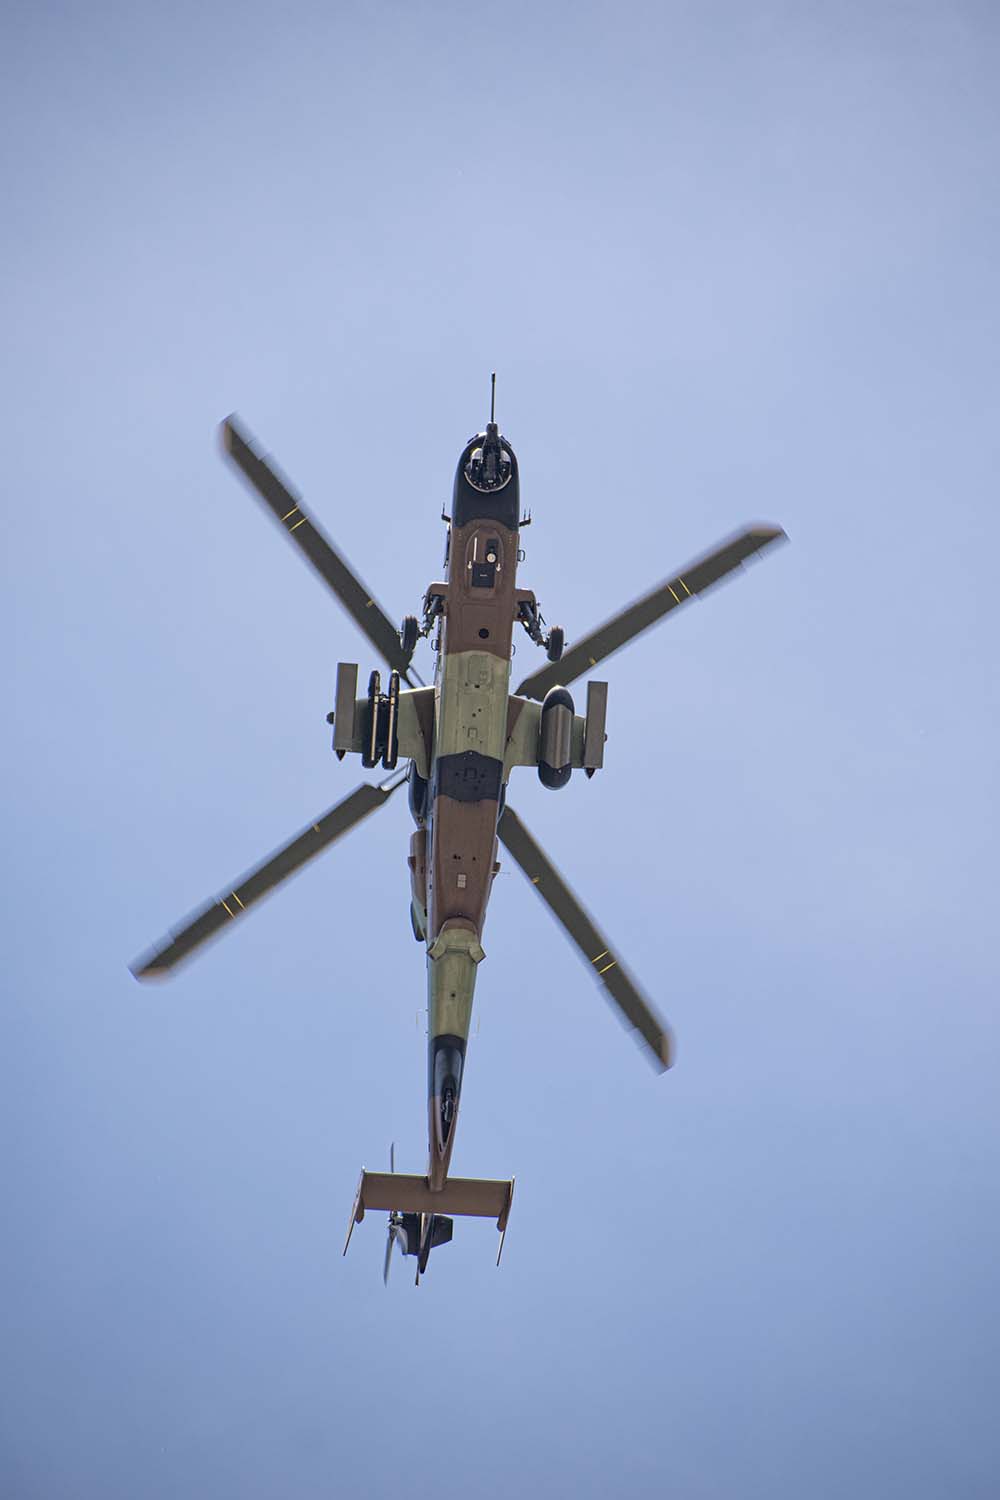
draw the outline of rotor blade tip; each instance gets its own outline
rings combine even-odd
[[[129,971],[135,980],[141,983],[147,983],[151,981],[161,981],[168,977],[168,970],[151,964],[144,966],[137,960],[136,963],[129,965]]]
[[[769,542],[782,540],[787,541],[788,537],[786,531],[780,526],[767,523],[759,523],[751,528],[752,534],[763,542]]]
[[[237,413],[231,413],[220,422],[218,430],[223,451],[232,456],[236,444],[241,442],[249,446],[248,439],[242,428]]]

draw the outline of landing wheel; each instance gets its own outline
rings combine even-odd
[[[562,627],[553,627],[549,633],[546,645],[548,659],[552,662],[558,662],[563,654],[564,644],[564,631]]]
[[[416,645],[419,635],[419,620],[411,615],[404,618],[400,633],[400,637],[403,650],[407,655],[412,653]]]

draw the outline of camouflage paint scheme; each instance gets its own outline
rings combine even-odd
[[[517,460],[493,421],[465,445],[456,470],[444,578],[427,589],[422,622],[408,616],[399,632],[289,487],[233,416],[221,425],[223,448],[297,549],[317,572],[390,668],[388,694],[382,695],[380,673],[372,672],[368,697],[357,698],[357,664],[338,665],[333,747],[339,759],[353,751],[370,770],[380,761],[390,780],[362,784],[196,912],[130,966],[139,980],[162,979],[388,800],[406,779],[416,828],[410,843],[411,926],[428,953],[428,1176],[362,1172],[350,1227],[371,1207],[390,1209],[385,1275],[394,1239],[404,1236],[404,1253],[418,1255],[418,1279],[432,1247],[451,1239],[451,1214],[495,1217],[503,1243],[514,1183],[449,1178],[486,909],[497,864],[498,837],[564,930],[658,1072],[672,1065],[671,1031],[629,974],[618,953],[504,798],[513,766],[534,766],[542,783],[553,790],[565,786],[574,767],[591,776],[603,765],[607,683],[588,682],[586,716],[577,715],[567,686],[685,603],[705,593],[761,551],[787,539],[781,527],[753,524],[686,566],[563,650],[562,630],[544,631],[533,592],[516,587],[520,502]],[[550,658],[510,692],[512,634],[518,622]],[[412,652],[420,634],[436,636],[437,662],[433,687],[410,687]],[[400,757],[410,765],[395,775]]]
[[[507,740],[512,638],[518,603],[516,584],[520,500],[516,460],[506,443],[501,448],[506,477],[500,485],[480,489],[470,480],[476,453],[499,438],[495,428],[467,444],[458,463],[448,536],[446,580],[428,589],[428,597],[439,600],[440,628],[434,690],[434,738],[424,827],[414,837],[414,897],[421,910],[427,947],[429,1183],[433,1191],[444,1187],[453,1148],[478,965],[484,957],[482,940],[487,904],[497,864],[497,823],[500,814]]]
[[[433,1193],[444,1191],[454,1145],[478,965],[485,956],[482,942],[487,905],[498,864],[498,821],[503,811],[507,780],[514,765],[539,766],[542,704],[510,693],[513,630],[523,611],[537,612],[535,593],[517,587],[520,511],[517,457],[493,422],[465,446],[458,462],[446,543],[445,578],[430,585],[424,597],[424,618],[436,635],[437,662],[433,687],[402,690],[398,702],[398,753],[410,761],[410,805],[417,827],[410,840],[411,920],[415,936],[427,945],[428,1040],[428,1185]],[[368,697],[354,700],[352,722],[334,731],[338,753],[361,752],[372,720]],[[586,718],[569,713],[569,766],[584,767]],[[494,458],[502,457],[502,483],[480,486],[471,481],[492,446]]]

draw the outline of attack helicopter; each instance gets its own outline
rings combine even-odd
[[[408,851],[412,935],[426,948],[428,1032],[428,1167],[425,1175],[396,1174],[393,1152],[388,1173],[361,1171],[343,1253],[366,1210],[389,1212],[384,1274],[387,1279],[394,1246],[415,1259],[418,1284],[432,1249],[451,1240],[454,1216],[492,1217],[500,1230],[499,1265],[515,1182],[452,1177],[450,1173],[486,911],[502,844],[558,921],[657,1070],[666,1070],[674,1058],[671,1032],[629,972],[609,938],[594,921],[506,799],[513,769],[533,768],[546,789],[564,790],[576,769],[590,779],[604,764],[607,682],[588,680],[584,713],[578,713],[569,686],[652,626],[737,571],[747,560],[786,539],[780,526],[754,524],[730,537],[566,648],[563,629],[547,625],[533,590],[518,585],[519,535],[531,518],[522,516],[517,457],[495,419],[495,375],[489,423],[460,452],[454,479],[442,577],[427,588],[419,615],[406,616],[399,630],[305,508],[302,500],[234,415],[219,426],[224,452],[360,629],[389,671],[372,670],[365,692],[359,693],[357,663],[337,665],[334,708],[328,715],[336,758],[357,755],[365,769],[390,773],[380,781],[366,781],[192,916],[130,967],[138,980],[163,978],[219,934],[237,924],[256,903],[387,803],[404,784],[415,828]],[[514,631],[520,626],[547,659],[510,691]],[[422,684],[411,663],[420,640],[429,639],[436,659],[433,684]]]

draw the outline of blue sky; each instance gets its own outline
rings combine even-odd
[[[995,593],[1000,233],[996,14],[988,4],[626,4],[606,5],[7,6],[0,27],[5,577],[8,680],[4,759],[6,971],[0,1033],[4,1205],[0,1488],[14,1500],[130,1496],[502,1495],[988,1497],[997,1489],[997,688]],[[125,963],[177,919],[350,790],[359,772],[332,759],[325,722],[338,658],[373,666],[370,650],[220,460],[214,427],[232,409],[260,436],[393,616],[412,610],[441,567],[441,511],[461,443],[484,420],[491,369],[534,519],[521,578],[571,638],[747,520],[783,523],[793,543],[611,661],[607,770],[555,798],[522,772],[510,796],[674,1025],[678,1066],[656,1078],[516,869],[498,876],[486,934],[455,1170],[518,1179],[502,1271],[490,1226],[463,1222],[417,1293],[403,1274],[382,1291],[382,1223],[368,1218],[339,1258],[359,1167],[424,1164],[423,962],[407,924],[406,808],[381,813],[168,986],[140,990]]]

